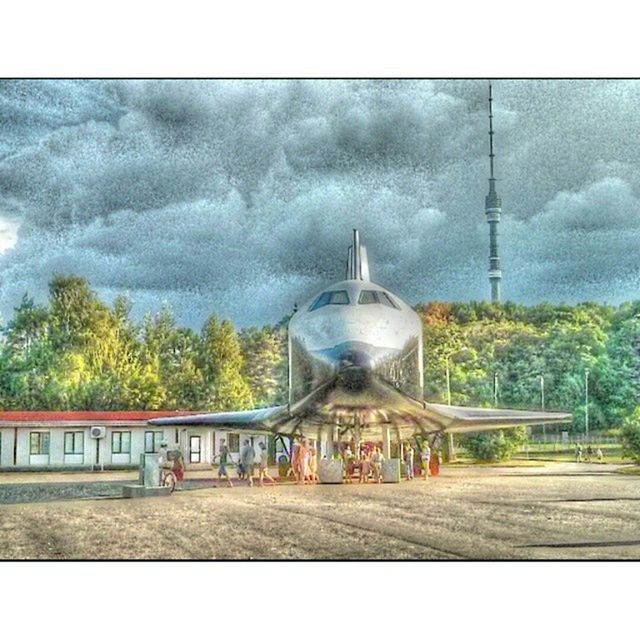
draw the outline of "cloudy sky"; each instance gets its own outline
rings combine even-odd
[[[137,316],[170,303],[182,323],[198,329],[211,311],[230,318],[239,326],[274,322],[330,281],[342,278],[351,228],[358,227],[369,250],[373,278],[408,301],[488,299],[488,228],[482,211],[488,186],[486,81],[446,81],[0,81],[0,312],[5,320],[25,292],[44,302],[49,279],[55,273],[84,275],[107,302],[122,292],[131,298]],[[504,201],[499,243],[503,265],[503,298],[523,303],[593,300],[614,303],[639,297],[640,253],[640,82],[630,81],[495,81],[494,86],[498,190]]]

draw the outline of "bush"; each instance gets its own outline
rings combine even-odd
[[[623,458],[631,458],[636,464],[640,464],[640,407],[636,407],[632,415],[625,420],[619,437],[622,447],[622,454]]]
[[[508,459],[527,440],[526,431],[524,427],[500,430],[489,432],[473,434],[465,437],[461,445],[477,460],[488,461],[494,461]]]

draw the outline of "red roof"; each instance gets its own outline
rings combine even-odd
[[[165,411],[0,411],[0,422],[70,422],[77,421],[86,422],[139,421],[146,421],[153,418],[193,415],[201,412],[189,411],[170,411]]]

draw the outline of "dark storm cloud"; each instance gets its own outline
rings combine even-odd
[[[413,302],[431,299],[486,298],[487,236],[482,204],[487,188],[486,82],[478,81],[370,82],[348,81],[223,81],[57,82],[0,83],[0,112],[3,116],[0,169],[0,217],[7,225],[2,240],[8,247],[19,223],[18,243],[1,257],[0,306],[5,317],[25,290],[42,299],[52,272],[84,274],[106,299],[127,291],[138,313],[172,303],[183,322],[197,327],[213,309],[241,324],[275,321],[329,280],[341,276],[351,228],[360,227],[371,256],[373,276]],[[640,82],[499,82],[494,88],[498,185],[505,206],[501,234],[505,297],[520,301],[597,299],[615,301],[634,296],[638,273],[634,252],[639,238],[640,154],[632,134],[640,125],[636,105]]]

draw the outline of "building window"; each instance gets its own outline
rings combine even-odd
[[[30,432],[30,455],[49,455],[49,448],[50,436],[49,432]]]
[[[84,454],[84,432],[80,431],[75,432],[65,432],[64,437],[64,451],[65,455],[76,454]]]
[[[112,454],[130,454],[131,446],[131,431],[112,431]]]
[[[238,433],[230,433],[228,436],[228,445],[230,453],[238,453],[240,446],[240,437]]]
[[[160,445],[163,439],[163,431],[145,431],[145,453],[156,453],[159,451]]]
[[[201,463],[201,440],[200,436],[190,436],[190,463]]]

